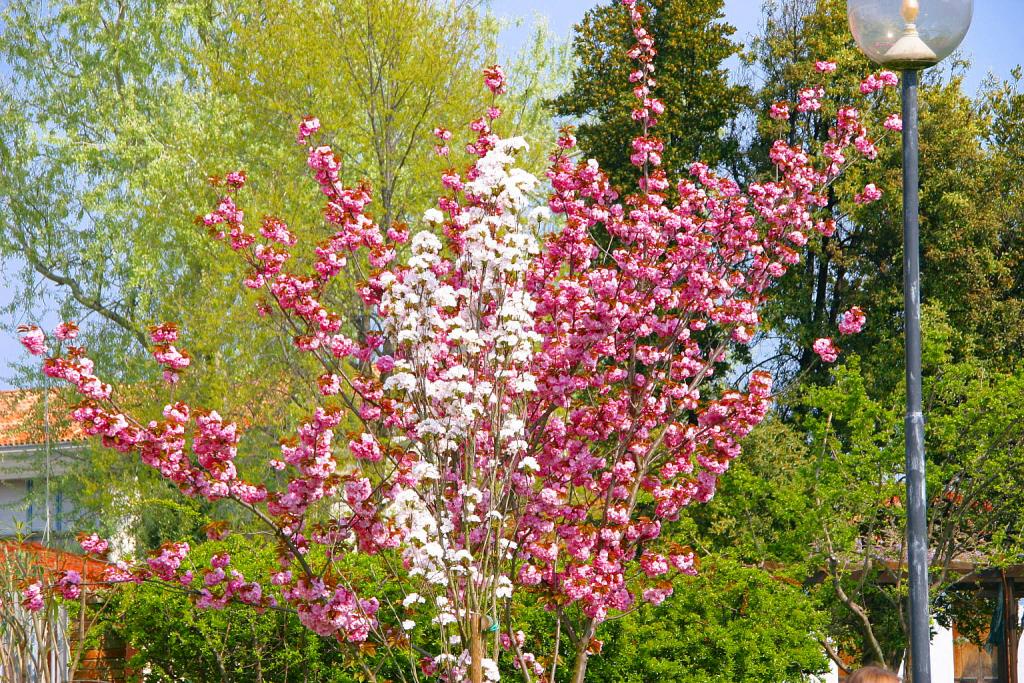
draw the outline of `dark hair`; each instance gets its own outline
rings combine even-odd
[[[897,674],[887,669],[875,666],[867,666],[859,669],[851,674],[845,683],[899,683],[900,680]]]

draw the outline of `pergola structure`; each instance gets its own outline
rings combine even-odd
[[[960,560],[950,562],[945,569],[957,579],[945,590],[947,595],[958,593],[969,594],[975,599],[991,600],[996,606],[995,614],[989,614],[986,621],[991,620],[997,631],[989,636],[990,655],[973,643],[954,643],[954,662],[953,683],[1024,683],[1024,678],[1019,674],[1018,649],[1022,633],[1021,620],[1022,615],[1018,605],[1018,600],[1024,600],[1024,563],[999,568],[987,567],[978,563]],[[888,561],[881,568],[877,563],[872,571],[880,571],[875,580],[882,584],[894,585],[907,579],[906,562]],[[991,656],[995,657],[994,678],[986,671],[981,676],[965,671],[967,662],[962,661],[973,651],[977,655],[984,655],[986,660]],[[827,573],[823,570],[810,579],[809,584],[826,580]],[[935,680],[943,679],[941,671]],[[952,631],[957,634],[956,623]],[[839,681],[845,680],[841,673]]]
[[[1024,596],[1024,565],[1012,565],[1002,568],[972,569],[963,573],[961,578],[947,590],[952,591],[971,591],[980,597],[989,598],[997,601],[996,614],[999,618],[993,620],[996,630],[995,637],[990,636],[990,641],[997,653],[997,683],[1019,683],[1018,668],[1018,649],[1021,633],[1021,624],[1018,606],[1018,599]]]

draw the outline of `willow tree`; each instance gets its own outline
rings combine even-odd
[[[265,443],[259,424],[287,419],[314,400],[293,386],[305,370],[281,353],[291,334],[277,328],[259,328],[250,297],[233,288],[241,268],[212,248],[194,217],[211,199],[205,178],[227,165],[249,171],[262,211],[293,217],[296,234],[316,241],[327,233],[312,190],[300,180],[303,163],[295,157],[294,128],[304,115],[317,111],[327,134],[339,144],[342,177],[349,184],[365,179],[377,190],[381,222],[408,220],[410,205],[418,206],[443,163],[430,153],[433,126],[463,124],[483,100],[466,76],[493,58],[496,27],[477,2],[436,3],[425,0],[236,3],[229,1],[68,0],[45,4],[13,0],[0,13],[0,70],[12,74],[0,91],[0,256],[14,294],[6,308],[9,322],[37,322],[46,306],[56,303],[65,317],[80,319],[99,366],[114,369],[113,379],[136,386],[135,399],[144,403],[152,373],[135,361],[145,353],[147,326],[157,320],[173,318],[204,341],[192,349],[194,364],[204,369],[201,380],[183,379],[178,392],[201,402],[223,401],[225,413],[254,426],[249,447]],[[157,498],[159,523],[193,529],[208,511],[170,505],[160,487],[129,490],[123,485],[146,474],[97,453],[72,474],[82,504],[120,518]],[[549,133],[539,104],[558,69],[558,53],[538,33],[523,80],[508,103],[508,114],[535,139]],[[220,155],[215,165],[206,161],[215,147]]]

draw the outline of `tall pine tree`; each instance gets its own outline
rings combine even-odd
[[[730,82],[726,61],[739,53],[739,45],[731,40],[736,29],[724,21],[723,0],[650,0],[649,27],[659,51],[655,64],[658,83],[655,94],[664,101],[668,110],[659,122],[656,134],[666,142],[663,168],[672,177],[682,174],[691,161],[699,160],[714,165],[732,156],[737,147],[723,129],[741,111],[748,90]],[[557,115],[581,119],[577,134],[579,146],[586,154],[600,159],[616,185],[629,187],[638,172],[629,162],[629,146],[639,127],[630,115],[635,103],[632,94],[621,87],[628,79],[632,66],[626,52],[634,43],[627,14],[616,0],[590,9],[576,27],[573,48],[577,63],[569,89],[552,102]]]

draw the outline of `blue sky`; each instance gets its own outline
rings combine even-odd
[[[1024,62],[1024,41],[1020,36],[1024,21],[1024,0],[975,0],[974,21],[961,49],[974,62],[967,83],[969,89],[974,90],[990,71],[1005,78],[1013,66]],[[561,37],[570,35],[572,25],[578,21],[586,10],[599,3],[587,0],[492,0],[491,5],[496,14],[506,17],[531,17],[538,14],[548,17],[550,28]],[[757,31],[761,14],[762,0],[724,0],[727,19],[738,28],[737,38],[741,39]],[[502,39],[510,47],[521,40],[522,31],[509,31]]]
[[[975,90],[988,73],[993,73],[999,77],[1007,77],[1014,66],[1024,62],[1024,43],[1019,36],[1024,23],[1024,0],[976,0],[974,18],[971,29],[961,49],[973,64],[966,84],[970,91]],[[567,38],[570,34],[572,25],[580,19],[585,11],[597,3],[587,0],[492,0],[491,5],[496,14],[510,18],[519,17],[527,20],[524,24],[529,25],[529,20],[538,14],[547,17],[551,29],[560,37]],[[726,0],[726,18],[738,28],[738,38],[743,39],[756,31],[761,14],[761,0]],[[7,362],[23,355],[12,327],[19,322],[38,322],[34,321],[14,321],[11,329],[6,329],[10,320],[2,320],[0,332],[0,388],[9,387]],[[506,30],[501,39],[505,49],[513,51],[519,46],[527,32],[526,28]],[[9,274],[3,273],[0,265],[0,299],[4,304],[14,293],[5,281]],[[49,327],[56,322],[52,314],[40,321]]]

